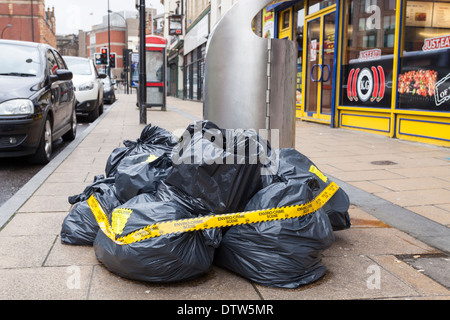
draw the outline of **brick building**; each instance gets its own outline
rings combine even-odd
[[[54,8],[50,9],[45,7],[45,0],[0,0],[0,38],[5,39],[27,41],[46,43],[56,47],[56,24]]]
[[[108,16],[104,16],[101,24],[92,26],[92,30],[84,33],[80,32],[79,39],[81,39],[80,48],[80,56],[95,58],[95,54],[101,52],[101,48],[106,47],[110,47],[112,53],[116,53],[116,63],[115,68],[111,69],[112,78],[123,78],[123,50],[128,48],[133,49],[137,32],[138,24],[136,24],[137,20],[137,12],[133,11],[123,11],[119,12],[111,12],[110,17],[109,38],[108,35]],[[108,72],[103,66],[99,66],[98,69],[103,72]]]

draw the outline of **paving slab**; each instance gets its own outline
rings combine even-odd
[[[66,266],[93,266],[99,264],[92,246],[79,246],[73,245],[63,244],[58,236],[45,262],[44,266],[46,267],[51,266],[49,267]]]
[[[92,271],[92,267],[40,267],[0,269],[0,300],[85,300],[87,296]]]
[[[260,285],[255,285],[263,298],[269,300],[333,300],[356,299],[375,299],[420,296],[419,292],[384,269],[372,259],[364,255],[350,255],[344,256],[323,257],[323,263],[327,269],[326,274],[316,282],[297,289],[286,290],[273,288],[264,287]],[[374,280],[374,276],[380,277]]]
[[[28,235],[24,236],[0,236],[0,269],[11,268],[22,268],[41,267],[45,261],[55,241],[56,237],[53,235]]]
[[[241,300],[259,300],[260,298],[252,283],[243,278],[233,274],[223,269],[213,266],[211,271],[195,280],[185,282],[170,284],[153,284],[128,280],[112,274],[102,265],[96,265],[94,269],[93,279],[88,298],[98,300],[107,299],[115,300],[119,299],[138,300]]]
[[[35,212],[33,213],[17,213],[14,217],[3,229],[0,234],[0,240],[2,237],[25,236],[45,236],[50,235],[55,236],[60,234],[62,224],[68,212]]]

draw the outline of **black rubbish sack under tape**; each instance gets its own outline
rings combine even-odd
[[[247,203],[254,194],[262,188],[261,172],[263,165],[263,158],[270,148],[266,142],[253,130],[229,130],[221,129],[209,121],[197,121],[189,125],[180,139],[181,141],[174,149],[172,158],[173,168],[165,182],[180,189],[193,198],[201,200],[211,212],[218,214],[242,211]]]
[[[319,210],[314,213],[300,218],[262,222],[254,224],[248,224],[231,227],[224,235],[220,246],[216,252],[214,264],[230,270],[252,281],[269,287],[294,288],[316,281],[325,274],[326,269],[322,262],[322,252],[331,246],[334,241],[334,234],[328,217],[323,210]],[[245,210],[257,210],[263,208],[271,208],[301,204],[311,201],[314,196],[309,184],[294,180],[286,182],[276,182],[259,191],[249,202]]]
[[[92,246],[96,237],[99,227],[97,222],[87,202],[87,199],[94,194],[96,198],[103,207],[111,211],[122,203],[117,199],[115,191],[114,178],[109,178],[103,179],[96,177],[93,183],[86,188],[82,194],[70,197],[69,200],[74,205],[69,213],[64,220],[60,234],[62,243],[73,245],[85,245]]]
[[[278,156],[278,169],[276,175],[282,181],[286,181],[295,180],[304,183],[308,183],[311,179],[315,179],[317,182],[316,186],[311,186],[317,191],[321,191],[327,187],[332,180],[321,172],[310,159],[301,153],[294,149],[288,148],[283,148],[276,151],[272,154]],[[344,190],[341,187],[336,193],[323,207],[324,212],[328,215],[329,218],[334,231],[348,229],[350,226],[350,218],[348,212],[350,201],[348,196]]]
[[[108,159],[106,164],[105,171],[107,177],[114,177],[116,173],[119,163],[126,157],[144,153],[148,153],[158,157],[164,154],[171,154],[173,147],[177,145],[177,138],[170,132],[162,128],[148,124],[143,129],[140,136],[136,141],[127,140],[123,141],[124,147],[120,147],[113,150]]]
[[[97,236],[94,245],[95,253],[98,259],[109,270],[116,274],[129,279],[153,282],[176,282],[194,279],[208,272],[211,268],[215,250],[221,242],[221,229],[207,230],[165,235],[128,244],[117,244],[100,231]],[[121,206],[112,213],[111,224],[114,231],[118,236],[125,235],[155,223],[166,221],[190,218],[195,217],[175,201],[157,201],[152,194],[140,194]],[[126,215],[121,218],[117,215]]]
[[[164,154],[158,157],[152,154],[145,153],[142,154],[125,157],[118,166],[115,176],[115,183],[117,198],[123,203],[129,200],[135,196],[142,193],[150,193],[156,191],[160,182],[166,179],[172,168],[172,163],[170,155]]]
[[[153,224],[214,214],[232,213],[303,204],[311,201],[332,182],[306,157],[294,149],[271,150],[270,145],[253,130],[228,130],[220,128],[210,121],[196,121],[189,125],[179,140],[169,132],[159,127],[146,126],[136,141],[124,140],[125,147],[115,149],[109,157],[106,166],[106,178],[98,177],[82,194],[70,197],[69,202],[75,205],[65,220],[61,232],[62,242],[69,244],[93,244],[96,257],[110,271],[128,279],[161,283],[191,280],[208,272],[213,263],[237,273],[254,282],[271,287],[293,288],[313,282],[323,276],[326,270],[322,262],[322,252],[331,246],[334,240],[334,231],[349,228],[349,198],[341,188],[321,209],[304,217],[173,234],[169,234],[128,243],[119,243],[117,239]],[[93,193],[105,213],[113,233],[101,229],[86,201]]]

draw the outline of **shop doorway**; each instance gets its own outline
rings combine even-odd
[[[330,123],[332,114],[333,81],[335,36],[336,12],[336,6],[334,5],[318,12],[308,15],[305,20],[306,27],[303,47],[305,51],[303,65],[305,68],[303,74],[304,96],[302,115],[302,119]]]

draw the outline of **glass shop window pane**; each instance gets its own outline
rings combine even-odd
[[[417,109],[427,111],[441,111],[450,112],[450,3],[442,1],[415,1],[407,0],[404,20],[403,49],[398,80],[398,108],[405,109]]]
[[[392,86],[392,80],[395,28],[390,26],[395,23],[396,9],[389,0],[350,0],[345,3],[344,48],[342,57],[341,80],[341,99],[340,104],[346,106],[353,106],[391,108]]]

